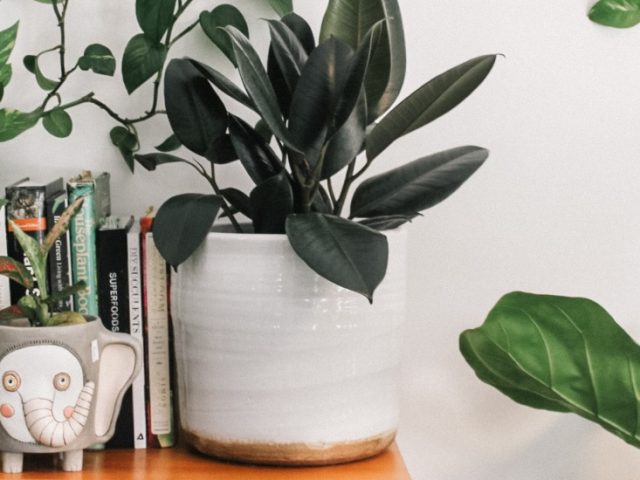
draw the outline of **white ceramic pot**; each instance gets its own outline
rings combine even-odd
[[[319,465],[346,462],[368,457],[381,452],[394,440],[398,422],[398,367],[400,355],[401,331],[405,311],[405,272],[406,230],[386,232],[390,243],[389,265],[385,279],[375,292],[373,306],[362,296],[341,288],[317,275],[296,256],[284,235],[211,233],[195,254],[179,268],[172,281],[172,304],[177,362],[181,427],[188,442],[203,453],[230,460],[269,464]]]

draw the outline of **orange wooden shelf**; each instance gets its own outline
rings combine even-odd
[[[20,474],[0,474],[0,479],[45,479],[76,480],[89,479],[112,480],[141,480],[145,479],[162,480],[299,480],[409,480],[410,478],[397,447],[394,443],[387,451],[371,459],[332,467],[292,468],[260,467],[233,464],[216,461],[180,447],[171,449],[121,450],[112,450],[96,452],[85,452],[83,472],[75,473],[64,472],[54,469],[52,455],[26,455],[24,472]]]

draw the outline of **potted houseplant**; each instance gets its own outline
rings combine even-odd
[[[396,0],[378,0],[366,3],[330,0],[317,41],[306,21],[294,13],[287,13],[279,20],[268,20],[271,42],[266,69],[247,37],[246,24],[240,12],[229,5],[217,21],[221,49],[238,69],[244,89],[211,67],[189,58],[171,60],[165,75],[165,104],[170,124],[180,143],[206,160],[200,161],[161,151],[135,157],[148,170],[165,163],[184,162],[197,170],[213,188],[213,194],[183,194],[168,199],[157,212],[152,233],[159,251],[177,271],[172,280],[174,329],[178,367],[180,419],[188,441],[202,452],[229,459],[272,464],[323,464],[349,461],[377,454],[392,442],[398,423],[396,376],[404,302],[404,224],[453,193],[483,164],[489,152],[471,145],[429,155],[361,182],[353,193],[348,214],[343,213],[353,187],[382,152],[398,138],[425,125],[454,108],[482,83],[494,64],[496,55],[476,57],[433,78],[393,108],[405,75],[405,44],[400,10]],[[248,193],[218,183],[215,170],[238,159],[256,186]],[[219,91],[249,109],[257,118],[255,125],[228,110]],[[230,233],[209,233],[217,216],[228,218]],[[247,227],[236,218],[239,213],[252,221]]]
[[[57,239],[67,230],[71,218],[83,204],[81,198],[67,208],[41,245],[10,219],[9,223],[33,270],[35,282],[26,266],[9,257],[0,257],[0,272],[27,289],[27,293],[14,305],[0,311],[0,374],[2,381],[0,392],[0,447],[3,473],[17,473],[22,471],[23,453],[49,453],[62,452],[62,468],[66,471],[82,470],[83,448],[109,439],[113,434],[122,398],[141,366],[141,350],[136,340],[127,335],[108,332],[99,319],[84,317],[76,312],[53,312],[57,302],[84,287],[82,282],[49,296],[46,278],[47,255]]]

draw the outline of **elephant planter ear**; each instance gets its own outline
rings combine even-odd
[[[115,428],[115,424],[124,393],[135,377],[140,369],[140,359],[141,353],[138,345],[130,343],[112,343],[104,347],[102,351],[98,376],[98,389],[96,393],[94,423],[95,432],[98,437],[111,437]]]

